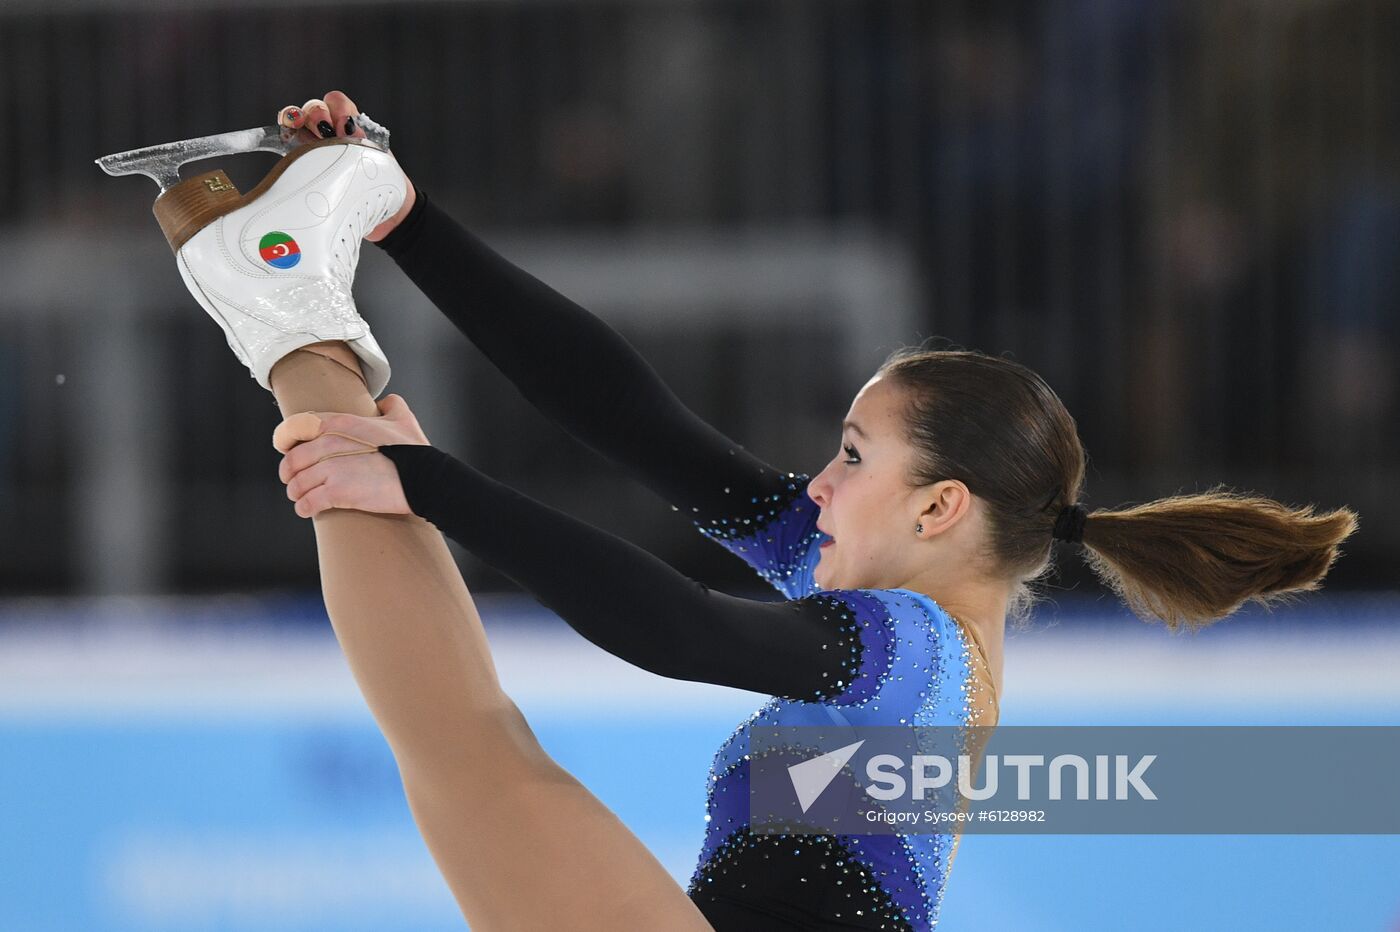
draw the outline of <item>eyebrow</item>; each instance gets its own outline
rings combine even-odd
[[[868,439],[868,437],[862,429],[854,421],[843,421],[843,429],[849,429],[860,435],[863,438]]]

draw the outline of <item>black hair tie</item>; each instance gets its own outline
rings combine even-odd
[[[1083,538],[1083,531],[1088,515],[1087,510],[1081,505],[1076,504],[1063,507],[1055,522],[1052,533],[1054,539],[1070,543],[1081,543]]]

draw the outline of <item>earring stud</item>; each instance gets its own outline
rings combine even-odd
[[[918,523],[916,526],[916,533],[922,533],[923,529],[922,523]]]

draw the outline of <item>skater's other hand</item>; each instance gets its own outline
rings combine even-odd
[[[289,105],[278,112],[277,125],[296,130],[296,138],[305,143],[338,137],[366,138],[364,130],[353,123],[350,118],[359,115],[360,111],[349,97],[339,90],[331,90],[322,98],[310,98],[301,106]],[[409,180],[404,203],[395,216],[374,228],[365,238],[372,242],[377,242],[389,234],[411,210],[416,198],[416,190]]]
[[[334,508],[389,514],[411,514],[395,465],[386,457],[377,453],[377,447],[394,444],[427,445],[428,441],[407,403],[399,395],[389,395],[379,402],[380,417],[363,417],[346,414],[301,413],[284,420],[274,433],[274,445],[285,454],[279,468],[279,477],[287,486],[287,497],[296,504],[296,514],[307,519]]]

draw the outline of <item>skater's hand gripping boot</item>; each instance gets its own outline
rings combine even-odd
[[[396,214],[404,204],[409,182],[387,147],[388,132],[363,114],[353,119],[369,133],[304,142],[290,128],[265,127],[123,153],[97,160],[112,175],[140,171],[154,177],[164,189],[153,210],[176,256],[178,269],[190,292],[223,329],[231,349],[259,383],[270,390],[269,374],[278,360],[301,347],[325,341],[346,341],[356,354],[370,394],[378,396],[390,378],[388,362],[357,309],[351,292],[363,237]],[[249,193],[241,195],[221,170],[178,181],[178,165],[192,159],[256,149],[285,152],[273,169]]]

